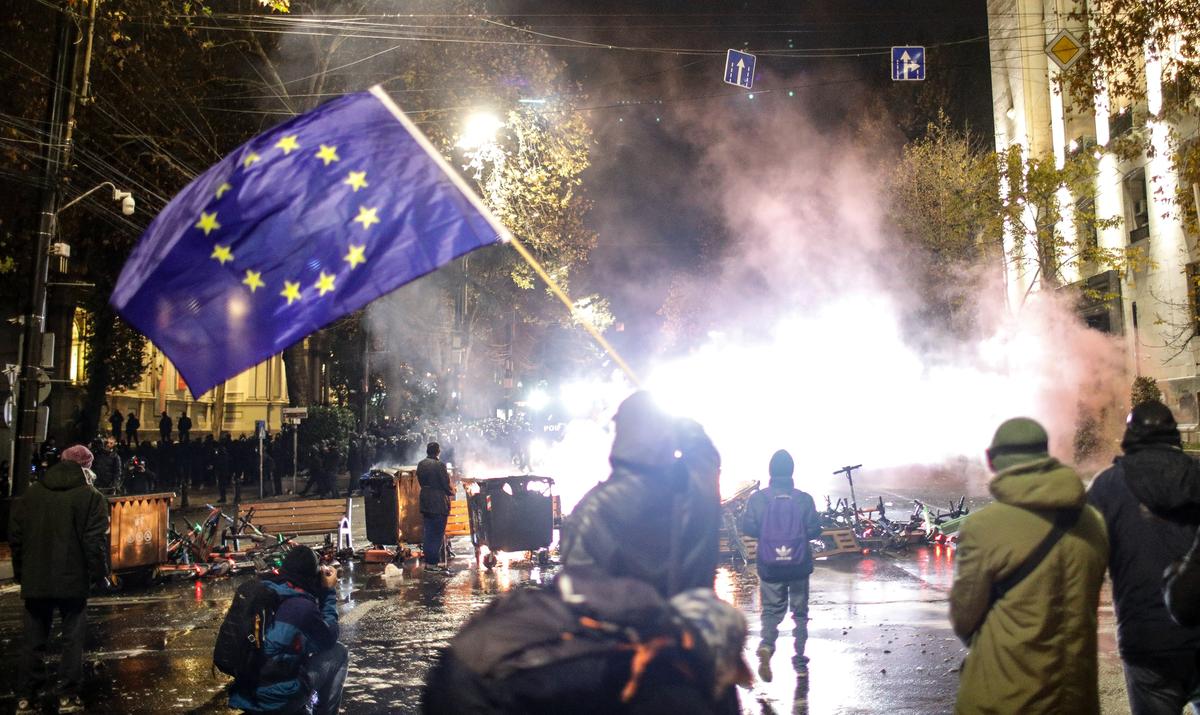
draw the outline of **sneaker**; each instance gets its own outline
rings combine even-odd
[[[29,715],[38,712],[36,708],[29,699],[22,698],[18,701],[15,712],[18,715]]]
[[[432,565],[425,565],[425,572],[440,573],[449,573],[449,569],[443,565],[437,564]]]
[[[84,712],[84,707],[81,698],[77,696],[61,696],[59,700],[58,713],[69,713]]]
[[[772,681],[773,676],[770,665],[770,660],[774,652],[768,646],[760,646],[757,652],[759,660],[758,674],[761,680],[768,683]]]

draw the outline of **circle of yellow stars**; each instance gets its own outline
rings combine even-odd
[[[361,225],[361,231],[369,233],[374,225],[382,222],[378,215],[379,208],[363,205],[357,207],[357,214],[349,223]],[[217,210],[203,211],[193,227],[202,231],[206,238],[222,229]],[[278,294],[289,306],[304,299],[303,289],[300,281],[283,280],[283,288]],[[365,243],[349,244],[348,251],[342,260],[353,270],[367,262]],[[310,156],[321,161],[326,168],[341,161],[336,145],[319,144],[319,148]],[[322,270],[312,288],[320,298],[336,290],[336,276]],[[267,287],[261,272],[246,268],[240,282],[253,294]],[[349,187],[355,193],[370,185],[367,179],[367,172],[350,170],[341,183]],[[273,146],[286,156],[303,149],[296,134],[281,136]],[[215,242],[210,258],[223,266],[236,260],[231,246]],[[244,171],[263,161],[265,157],[251,150],[243,156],[240,162]],[[224,180],[214,191],[214,199],[219,200],[235,186]]]

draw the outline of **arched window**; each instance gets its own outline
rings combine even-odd
[[[86,339],[88,323],[87,312],[80,308],[76,308],[72,324],[70,356],[68,370],[68,376],[71,381],[77,383],[85,382],[87,378],[86,373],[87,346]]]

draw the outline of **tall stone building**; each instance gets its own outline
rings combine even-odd
[[[1091,152],[1097,161],[1093,196],[1060,196],[1064,218],[1061,233],[1111,250],[1138,249],[1145,260],[1135,262],[1128,271],[1114,271],[1073,260],[1063,267],[1066,280],[1093,290],[1079,310],[1090,325],[1123,339],[1129,373],[1154,377],[1181,423],[1200,423],[1198,410],[1200,339],[1192,339],[1200,316],[1195,287],[1198,263],[1197,236],[1186,232],[1184,214],[1199,207],[1176,201],[1180,180],[1172,166],[1173,141],[1197,136],[1195,113],[1163,112],[1163,93],[1172,87],[1159,58],[1149,55],[1143,65],[1146,102],[1129,104],[1098,91],[1089,110],[1072,109],[1060,88],[1061,71],[1046,49],[1065,30],[1084,38],[1087,21],[1085,4],[1069,0],[987,0],[996,150],[1003,151],[1018,144],[1027,157],[1051,154],[1060,168],[1074,152]],[[1097,217],[1120,219],[1119,225],[1088,232],[1071,225],[1074,205],[1093,200]],[[1024,296],[1037,276],[1030,259],[1008,267],[1009,296]],[[1115,140],[1128,135],[1145,140],[1155,151],[1127,159],[1111,149]]]

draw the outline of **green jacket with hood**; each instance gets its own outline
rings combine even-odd
[[[956,572],[950,598],[951,621],[956,634],[971,646],[961,671],[956,713],[983,714],[1098,713],[1097,650],[1097,613],[1099,594],[1108,559],[1108,541],[1103,517],[1086,503],[1084,487],[1076,471],[1047,456],[1009,467],[997,473],[988,486],[996,502],[965,519],[956,552]],[[1055,511],[1065,509],[1083,509],[1079,519],[1034,570],[989,609],[991,586],[1017,570],[1052,529]]]
[[[108,572],[109,526],[109,510],[106,498],[86,482],[82,467],[72,462],[61,462],[48,470],[41,481],[31,484],[14,506],[10,520],[9,537],[13,560],[14,578],[21,584],[21,598],[86,599],[92,582],[103,578]]]

